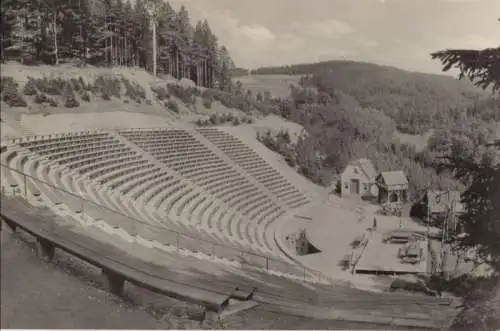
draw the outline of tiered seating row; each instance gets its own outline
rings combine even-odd
[[[198,130],[202,135],[223,152],[232,160],[266,187],[281,200],[285,202],[289,207],[296,208],[304,205],[310,202],[308,198],[290,183],[256,153],[236,138],[216,128],[203,128]]]
[[[241,184],[245,183],[249,183],[247,179],[239,174],[235,169],[230,166],[199,142],[186,131],[172,130],[166,130],[164,131],[140,132],[129,133],[125,132],[121,133],[123,135],[134,143],[148,152],[171,168],[190,180],[211,194],[224,201],[231,207],[239,207],[231,204],[231,200],[238,198],[242,186],[235,186],[230,183],[233,180]],[[264,200],[271,200],[262,191],[258,190],[253,192],[253,196],[260,196],[261,200],[254,200],[255,203]],[[249,203],[247,206],[248,211],[258,207],[258,205]],[[258,219],[259,223],[264,219]]]
[[[193,183],[214,198],[215,202],[199,193],[191,190],[185,192],[186,200],[176,199],[165,206],[169,208],[177,203],[177,215],[182,214],[182,210],[187,209],[187,217],[198,216],[203,224],[207,222],[207,228],[215,228],[226,233],[230,237],[234,236],[240,239],[242,234],[248,232],[249,220],[245,220],[244,216],[248,217],[252,222],[265,225],[275,220],[284,213],[265,192],[261,190],[244,176],[235,168],[222,159],[194,137],[186,130],[158,130],[154,131],[119,131],[121,135]],[[273,241],[263,246],[267,249],[277,249]],[[251,235],[260,237],[257,241],[264,242],[264,235],[254,233]],[[158,199],[155,206],[159,208],[164,200]],[[221,201],[226,207],[220,206]],[[186,188],[179,186],[179,190]],[[156,190],[152,194],[156,194]]]

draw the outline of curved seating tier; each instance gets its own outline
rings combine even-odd
[[[190,206],[189,216],[198,215],[202,223],[206,221],[208,228],[215,228],[217,232],[224,232],[226,236],[238,241],[243,240],[256,243],[256,247],[265,248],[264,252],[269,251],[279,253],[276,243],[264,235],[265,226],[271,223],[284,214],[285,210],[275,203],[269,195],[241,173],[239,169],[221,158],[197,139],[188,130],[128,130],[120,131],[119,134],[147,152],[171,169],[203,190],[209,197],[193,192],[188,201],[183,202],[179,208]],[[262,224],[262,231],[258,231],[252,222],[258,225]],[[207,208],[202,210],[208,204]]]
[[[308,198],[288,181],[255,152],[249,147],[233,136],[216,128],[203,128],[198,130],[205,138],[222,151],[232,160],[266,187],[289,207],[294,208],[300,207],[310,202]]]
[[[276,260],[274,270],[279,269],[284,272],[302,274],[301,268],[293,264],[277,247],[271,235],[258,227],[260,222],[266,224],[284,213],[283,207],[272,203],[272,199],[233,167],[212,153],[183,130],[164,130],[174,132],[174,142],[164,141],[160,138],[160,143],[172,149],[180,148],[181,143],[190,146],[184,153],[185,162],[174,156],[170,161],[167,152],[163,154],[145,144],[134,144],[113,132],[85,132],[46,138],[40,137],[35,140],[23,141],[2,155],[2,163],[29,175],[27,182],[28,200],[35,204],[45,204],[59,212],[64,209],[66,214],[76,219],[84,214],[95,221],[103,221],[117,228],[123,228],[128,232],[139,233],[149,239],[195,251],[214,253],[213,243],[232,247],[217,246],[215,254],[232,259],[241,257],[240,251],[269,256]],[[247,260],[254,260],[255,264],[266,266],[266,258],[244,254]],[[23,187],[22,175],[11,175],[8,181]],[[60,188],[73,194],[64,193],[49,185]],[[40,183],[37,179],[50,184]],[[84,197],[85,203],[78,196]],[[142,147],[147,153],[137,147]]]

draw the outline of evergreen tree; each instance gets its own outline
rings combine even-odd
[[[151,20],[145,4],[154,1],[157,33],[157,64],[161,72],[170,74],[177,78],[191,78],[199,85],[211,87],[217,83],[222,89],[229,89],[231,85],[229,71],[234,65],[225,46],[220,46],[207,21],[198,22],[195,28],[191,25],[187,9],[183,5],[177,13],[169,3],[159,0],[136,0],[134,4],[129,0],[17,0],[6,0],[2,2],[1,23],[1,60],[12,59],[24,62],[28,59],[49,64],[57,64],[63,61],[79,60],[80,63],[90,63],[95,65],[120,66],[138,66],[151,70],[153,51]]]

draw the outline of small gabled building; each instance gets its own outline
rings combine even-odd
[[[404,203],[408,201],[408,197],[409,183],[407,178],[403,171],[390,171],[386,172],[383,172],[379,174],[376,181],[378,188],[378,200],[380,204],[389,203]]]
[[[340,192],[341,196],[377,197],[378,193],[376,182],[377,172],[372,162],[367,159],[363,158],[350,162],[345,168],[340,177]]]
[[[426,212],[428,211],[431,217],[436,217],[443,216],[450,211],[452,211],[456,214],[460,214],[464,212],[463,204],[461,202],[461,197],[460,192],[455,190],[441,191],[428,190],[422,202],[423,202]]]

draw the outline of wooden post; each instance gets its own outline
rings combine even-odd
[[[16,232],[17,226],[18,225],[12,222],[7,220],[8,219],[3,219],[3,220],[12,231],[12,232]]]
[[[55,246],[50,242],[42,238],[37,238],[36,247],[38,257],[45,261],[46,262],[51,262],[53,259],[55,255]]]
[[[26,174],[23,174],[24,183],[24,187],[25,199],[28,199],[27,190],[27,180],[26,176],[27,178]]]
[[[104,276],[106,284],[108,287],[111,293],[118,296],[122,296],[123,294],[125,279],[120,275],[111,270],[107,269],[102,269],[102,275]]]

